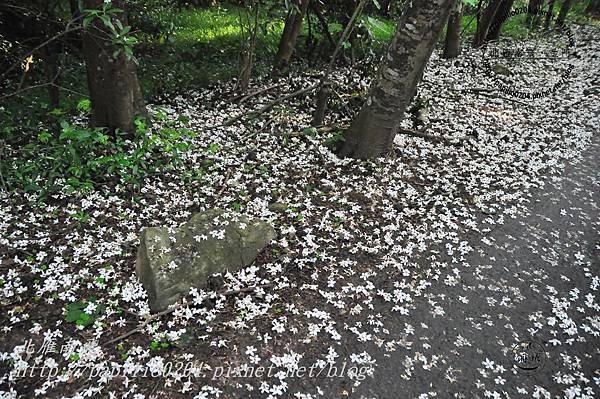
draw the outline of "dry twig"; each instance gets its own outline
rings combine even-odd
[[[148,324],[157,319],[165,315],[173,313],[177,310],[187,305],[187,302],[181,302],[171,308],[147,317],[139,326],[117,337],[102,344],[102,346],[107,346],[120,341],[137,333],[142,331]],[[247,292],[251,292],[257,289],[262,288],[267,288],[272,286],[272,284],[257,285],[259,286],[248,287],[236,290],[231,290],[219,292],[220,295],[231,296]]]

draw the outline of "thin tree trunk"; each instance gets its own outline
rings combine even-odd
[[[448,20],[443,57],[448,59],[457,57],[460,53],[461,49],[460,42],[460,35],[461,23],[463,12],[463,5],[462,0],[455,0],[451,11]]]
[[[495,15],[493,21],[488,30],[488,32],[485,41],[491,41],[498,40],[500,35],[503,24],[505,23],[507,19],[513,4],[515,0],[503,0]]]
[[[597,18],[600,13],[600,0],[590,0],[587,7],[585,8],[585,12],[595,18]]]
[[[317,99],[316,108],[313,117],[311,125],[314,126],[319,126],[323,125],[325,116],[328,106],[329,97],[331,93],[331,89],[328,84],[324,84],[319,91],[317,95]]]
[[[391,0],[381,0],[380,3],[381,8],[380,9],[380,13],[384,16],[389,16],[390,12]]]
[[[299,10],[293,8],[289,11],[281,37],[277,53],[274,60],[273,71],[273,75],[277,75],[287,70],[296,45],[297,39],[300,32],[304,16],[306,14],[310,0],[298,0],[301,2],[298,4]]]
[[[254,22],[250,17],[249,11],[245,10],[247,18],[245,22],[240,14],[240,25],[242,28],[242,37],[240,53],[240,66],[238,78],[237,88],[244,92],[248,89],[254,65],[254,57],[259,27],[260,1],[252,3],[253,10]],[[244,29],[244,23],[248,24],[247,29]],[[244,36],[244,31],[246,32],[245,37]]]
[[[528,9],[528,13],[526,19],[526,23],[529,28],[537,27],[540,21],[539,14],[540,16],[540,11],[544,3],[544,0],[529,0]]]
[[[240,71],[238,79],[238,88],[243,92],[247,90],[249,86],[250,80],[252,74],[253,64],[253,53],[251,49],[245,49],[241,51],[240,58]]]
[[[79,7],[78,0],[69,0],[69,4],[71,13],[73,19],[77,18],[81,15],[81,11]]]
[[[474,46],[478,47],[482,46],[485,42],[488,32],[493,21],[497,11],[502,3],[503,0],[492,0],[488,6],[483,12],[478,21],[474,38]]]
[[[44,53],[45,65],[46,79],[51,83],[48,87],[49,103],[49,110],[59,108],[60,104],[58,81],[59,76],[58,53],[58,49],[56,45],[50,45],[45,48]]]
[[[414,93],[419,80],[435,46],[438,37],[448,17],[453,0],[414,0],[406,3],[399,21],[393,41],[373,83],[367,101],[345,134],[345,140],[339,156],[351,156],[357,158],[373,158],[385,154],[389,149],[398,130],[401,121]]]
[[[327,21],[319,8],[315,3],[311,3],[311,8],[314,13],[317,17],[321,26],[321,30],[329,42],[332,48],[335,48],[336,43],[335,42],[329,30],[329,26]]]
[[[545,17],[544,29],[547,30],[551,27],[550,26],[553,16],[553,12],[555,0],[548,0],[548,8]]]
[[[564,0],[564,2],[563,2],[556,21],[555,26],[558,28],[562,28],[564,25],[566,18],[567,15],[569,11],[572,0]]]
[[[600,13],[600,0],[590,0],[587,7],[586,8],[585,12],[589,14],[594,17],[598,17]]]
[[[108,127],[112,129],[120,129],[131,133],[135,131],[134,120],[136,116],[146,116],[146,109],[138,81],[135,62],[124,54],[123,50],[114,44],[107,35],[106,30],[100,21],[95,20],[86,30],[83,36],[83,51],[86,65],[88,85],[92,107],[92,126]],[[85,0],[84,4],[87,9],[98,9],[104,4],[104,0]],[[128,25],[127,16],[125,12],[113,17],[119,19],[124,26]],[[126,9],[123,0],[113,0],[113,6],[122,9]],[[114,53],[119,50],[118,54]]]

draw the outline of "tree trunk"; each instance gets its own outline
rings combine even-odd
[[[488,32],[493,21],[497,11],[502,3],[503,0],[492,0],[488,6],[483,12],[481,16],[478,18],[476,30],[474,38],[474,47],[480,47],[485,43]]]
[[[589,14],[593,17],[598,17],[600,13],[600,0],[590,0],[587,7],[586,8],[585,12]]]
[[[78,18],[80,17],[81,13],[81,11],[79,7],[78,0],[69,0],[69,4],[71,15],[73,19]]]
[[[52,110],[60,107],[59,80],[59,66],[58,62],[59,54],[59,47],[54,43],[47,46],[44,50],[44,59],[46,78],[50,84],[48,85],[49,105],[49,109]]]
[[[553,11],[555,0],[548,0],[548,8],[545,17],[544,29],[547,30],[551,27],[550,26],[552,19],[553,15]]]
[[[380,2],[379,0],[380,6],[380,11],[381,15],[386,16],[386,17],[389,16],[391,7],[391,0],[381,0]]]
[[[463,7],[462,0],[455,0],[451,11],[448,20],[443,57],[448,59],[457,57],[460,53],[461,49],[460,44],[460,31],[463,12]]]
[[[240,56],[240,71],[238,79],[238,89],[242,91],[246,91],[248,89],[252,73],[253,65],[253,54],[252,50],[242,49]]]
[[[566,17],[569,11],[572,0],[564,0],[560,9],[555,25],[555,27],[559,28],[563,28],[566,18]]]
[[[390,148],[401,121],[414,93],[419,80],[435,46],[438,37],[448,17],[453,0],[414,0],[406,3],[399,21],[393,41],[373,83],[367,101],[345,134],[345,141],[339,156],[351,156],[357,158],[374,158],[385,154]]]
[[[273,75],[277,75],[287,70],[296,45],[297,39],[301,29],[303,18],[307,11],[310,0],[298,0],[301,2],[298,4],[299,10],[294,7],[289,11],[281,37],[277,53],[274,60],[273,71]]]
[[[325,116],[328,106],[329,98],[331,93],[331,89],[329,84],[323,84],[320,89],[317,95],[317,102],[311,125],[314,126],[319,126],[323,125]]]
[[[486,37],[484,41],[491,41],[498,40],[500,35],[503,24],[505,23],[508,17],[513,4],[515,0],[503,0],[495,15],[493,21],[490,26]]]
[[[135,131],[134,120],[136,116],[146,116],[146,109],[138,81],[135,62],[125,55],[123,49],[117,46],[111,41],[103,24],[97,18],[86,30],[83,36],[83,51],[86,64],[88,86],[92,107],[92,126],[107,127],[113,129],[120,129],[131,133]],[[99,9],[104,4],[104,0],[85,0],[84,5],[87,9]],[[125,12],[112,17],[120,20],[124,27],[128,25],[127,16]],[[124,0],[113,0],[112,3],[115,8],[125,9]],[[120,50],[117,55],[116,50]]]
[[[539,14],[540,16],[540,11],[544,3],[544,0],[529,0],[528,9],[528,13],[526,19],[526,23],[529,28],[533,28],[538,26],[540,21]]]

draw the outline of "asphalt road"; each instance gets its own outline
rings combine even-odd
[[[600,138],[595,136],[593,144],[583,153],[579,163],[568,165],[560,177],[551,178],[546,186],[533,194],[527,215],[509,221],[486,235],[488,244],[474,236],[469,240],[475,248],[458,267],[461,271],[458,283],[450,286],[440,279],[427,289],[427,296],[418,298],[409,318],[393,313],[386,315],[391,324],[398,328],[389,335],[404,343],[395,351],[379,357],[374,377],[366,380],[349,396],[359,398],[509,398],[600,397],[600,278],[600,255]],[[414,328],[414,332],[406,332],[406,321]]]

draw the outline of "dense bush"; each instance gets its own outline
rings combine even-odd
[[[14,148],[8,145],[0,149],[2,156],[1,171],[10,189],[21,189],[26,192],[39,194],[42,198],[49,194],[63,191],[70,192],[92,190],[99,184],[112,183],[138,187],[145,177],[162,169],[176,167],[181,160],[180,153],[188,148],[185,138],[193,136],[193,132],[173,128],[168,126],[157,129],[148,129],[145,123],[140,119],[136,121],[137,131],[133,141],[126,133],[118,131],[111,133],[101,128],[88,128],[61,120],[58,135],[42,130],[32,142]],[[86,101],[82,101],[79,108],[88,109],[90,104]]]

